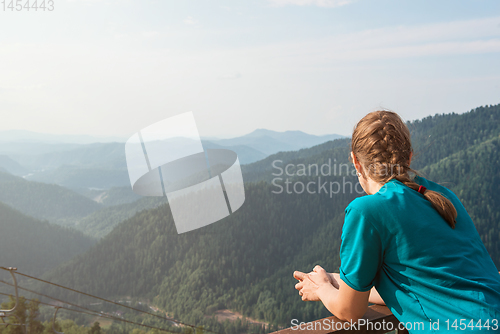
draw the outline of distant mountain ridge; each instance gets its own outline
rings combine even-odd
[[[59,135],[38,134],[27,131],[0,131],[0,166],[11,173],[25,177],[30,180],[48,183],[53,183],[79,191],[90,188],[107,189],[113,187],[122,187],[129,185],[125,154],[125,144],[121,142],[106,142],[86,144],[77,144],[85,141],[78,136],[74,137]],[[230,149],[236,152],[241,164],[247,164],[261,160],[272,154],[282,151],[293,151],[313,146],[341,137],[337,135],[314,136],[300,131],[290,131],[280,132],[262,129],[258,129],[246,135],[230,139],[202,139],[204,149]],[[94,137],[86,136],[88,142]],[[66,140],[71,143],[60,142]]]
[[[74,228],[94,238],[101,238],[108,234],[118,224],[130,218],[140,211],[155,208],[168,202],[166,197],[143,197],[131,203],[121,204],[106,207],[99,210],[78,221]]]
[[[327,141],[345,137],[340,135],[335,134],[321,135],[314,135],[308,134],[302,131],[296,130],[289,130],[281,132],[266,129],[260,128],[262,129],[257,129],[250,133],[240,137],[258,137],[267,136],[275,139],[282,140],[293,140],[291,141],[301,140],[312,141],[310,140],[321,141]],[[314,145],[314,142],[307,142],[301,144],[310,145]]]
[[[22,178],[4,172],[0,172],[0,201],[20,211],[24,214],[34,217],[38,219],[47,220],[60,225],[72,225],[76,220],[84,217],[100,209],[101,205],[83,196],[72,191],[57,185],[28,181]]]
[[[310,147],[329,141],[344,137],[336,134],[319,136],[307,134],[301,131],[288,131],[280,132],[264,129],[258,129],[246,135],[239,137],[228,139],[223,139],[212,141],[215,143],[224,146],[244,145],[252,147],[262,152],[267,155],[273,154],[282,151],[295,151],[303,148]]]
[[[16,175],[21,176],[26,174],[27,170],[16,161],[12,159],[6,155],[0,155],[0,167],[2,167],[5,171],[14,175]]]

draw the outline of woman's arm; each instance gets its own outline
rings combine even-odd
[[[373,287],[370,291],[369,300],[368,298],[369,303],[383,305],[385,305],[385,303],[376,289]],[[339,283],[337,283],[341,280],[340,278],[340,274],[336,273],[328,273],[329,277],[330,277],[330,281],[334,287],[339,288]]]
[[[369,300],[370,303],[382,305],[386,305],[384,301],[374,286],[370,291]]]
[[[364,314],[368,307],[368,299],[371,291],[360,292],[353,289],[341,280],[337,281],[339,286],[338,289],[330,282],[330,277],[322,267],[316,266],[312,273],[301,275],[301,281],[296,285],[296,289],[299,290],[303,300],[321,300],[327,309],[339,319],[352,322],[357,322]]]

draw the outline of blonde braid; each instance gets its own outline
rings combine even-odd
[[[363,169],[368,173],[368,177],[377,182],[381,183],[385,183],[392,179],[396,179],[417,192],[420,186],[409,176],[410,172],[418,175],[418,173],[410,168],[409,163],[412,150],[409,129],[397,114],[393,112],[385,110],[372,112],[359,121],[354,130],[351,143],[351,148],[353,153],[364,167]],[[455,227],[457,212],[451,201],[438,192],[428,190],[424,190],[423,195],[433,206],[452,228]]]

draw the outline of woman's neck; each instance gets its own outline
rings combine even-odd
[[[382,188],[384,184],[382,184],[373,180],[369,178],[368,178],[366,183],[366,187],[365,192],[369,195],[375,194],[376,193]]]

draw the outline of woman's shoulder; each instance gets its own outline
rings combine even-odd
[[[415,199],[410,195],[415,195],[414,190],[409,188],[398,180],[394,179],[383,185],[381,189],[376,194],[362,196],[355,199],[347,206],[346,213],[352,210],[355,210],[364,215],[372,215],[375,213],[380,213],[381,211],[388,210],[394,205],[399,205],[405,201],[410,201]],[[421,185],[429,189],[440,193],[452,201],[454,204],[459,202],[457,196],[450,190],[444,186],[426,179],[421,176],[416,176],[414,180],[417,184]]]
[[[378,211],[383,203],[383,198],[377,194],[367,195],[355,198],[345,209],[346,214],[353,210],[354,210],[361,214],[370,216],[373,212]]]

